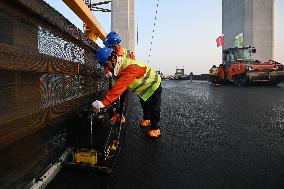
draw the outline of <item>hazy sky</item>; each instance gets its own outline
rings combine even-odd
[[[175,1],[167,0],[159,0],[159,5],[151,56],[149,65],[161,71],[167,75],[175,73],[175,67],[181,68],[184,67],[186,73],[193,72],[196,74],[207,73],[212,65],[221,63],[221,48],[217,48],[215,40],[218,36],[222,34],[222,0],[179,0]],[[157,0],[136,0],[136,25],[138,22],[138,44],[136,47],[136,58],[146,63],[148,58],[151,39],[156,8]],[[284,63],[284,0],[275,0],[275,60]],[[45,0],[52,6],[60,12],[73,23],[78,27],[82,29],[82,23],[78,17],[60,0]],[[95,12],[96,17],[102,24],[108,33],[110,30],[111,21],[110,13]],[[110,6],[103,6],[110,9]]]

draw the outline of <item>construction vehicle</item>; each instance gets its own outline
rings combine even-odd
[[[262,62],[258,60],[254,60],[253,55],[257,50],[253,47],[249,46],[245,46],[240,48],[236,47],[223,50],[223,63],[219,65],[217,73],[212,73],[212,68],[210,71],[210,82],[215,85],[216,84],[220,84],[228,82],[232,82],[238,86],[251,85],[276,85],[284,79],[284,66],[280,63],[273,60],[270,60],[266,62]]]
[[[189,76],[185,74],[184,69],[185,68],[176,68],[176,72],[174,76],[174,79],[177,80],[185,80],[189,79]]]

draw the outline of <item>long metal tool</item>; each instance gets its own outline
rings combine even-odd
[[[123,110],[122,110],[120,111],[119,112],[119,120],[118,124],[117,122],[113,125],[111,125],[111,128],[105,145],[104,150],[104,160],[106,160],[113,157],[115,155],[110,155],[111,151],[113,150],[117,151],[117,149],[120,143],[119,142],[121,134],[121,130],[123,122]],[[114,136],[114,139],[110,141],[110,139],[113,134]],[[119,97],[119,103],[121,99]],[[115,134],[116,134],[118,135],[115,136]]]

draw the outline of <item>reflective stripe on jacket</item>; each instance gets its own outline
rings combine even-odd
[[[161,79],[159,75],[154,74],[155,71],[151,69],[151,72],[149,72],[150,68],[148,66],[141,64],[136,61],[128,59],[123,59],[124,63],[120,70],[117,81],[111,89],[102,100],[102,102],[105,106],[109,106],[112,103],[126,90],[132,88],[130,89],[137,91],[138,96],[142,95],[143,96],[143,100],[147,100],[159,86],[161,81]],[[157,75],[158,79],[157,84],[153,84]],[[154,75],[154,79],[149,78],[152,75]],[[144,87],[139,85],[143,83],[145,83]],[[147,91],[146,88],[150,88]],[[141,90],[145,89],[144,92]],[[136,87],[139,86],[138,88]]]
[[[213,75],[218,75],[218,68],[212,68],[210,72],[212,76]]]
[[[153,69],[148,67],[148,66],[141,63],[140,62],[129,59],[124,58],[123,61],[123,68],[125,68],[130,65],[132,65],[146,68],[146,71],[143,77],[137,78],[129,85],[128,89],[134,92],[135,92],[145,101],[150,97],[159,86],[161,82],[161,78],[159,74]]]

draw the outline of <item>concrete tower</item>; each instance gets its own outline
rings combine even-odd
[[[112,0],[111,5],[112,12],[111,17],[111,30],[117,32],[121,36],[122,40],[121,44],[126,48],[135,51],[135,10],[135,0]]]
[[[257,51],[254,58],[263,61],[273,59],[274,37],[274,0],[222,0],[222,29],[225,36],[225,43],[223,48],[227,48],[234,47],[234,42],[235,38],[239,33],[243,33],[245,46],[249,45],[255,47]]]

